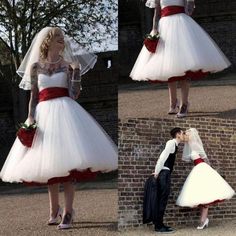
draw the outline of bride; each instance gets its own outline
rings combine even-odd
[[[19,87],[25,90],[31,90],[28,118],[26,122],[30,125],[36,122],[37,127],[31,148],[24,146],[17,137],[0,173],[0,178],[6,182],[21,182],[33,185],[43,184],[48,185],[48,189],[50,205],[50,217],[47,225],[54,225],[58,223],[59,217],[63,218],[57,229],[64,229],[71,228],[74,215],[73,207],[74,193],[74,189],[73,182],[95,177],[97,172],[108,172],[117,169],[118,163],[117,149],[115,145],[99,124],[75,101],[79,97],[81,86],[81,76],[94,66],[96,62],[97,56],[87,52],[70,38],[64,34],[60,28],[56,27],[45,27],[35,37],[17,72],[21,76],[23,77]],[[59,185],[61,182],[64,186],[65,198],[65,205],[63,213],[59,203]]]
[[[151,53],[144,45],[142,48],[130,74],[131,78],[136,81],[142,81],[163,82],[168,83],[170,107],[168,114],[177,114],[178,118],[186,117],[189,109],[189,102],[190,80],[200,79],[211,73],[215,73],[223,70],[230,66],[230,62],[214,41],[202,27],[195,22],[191,16],[194,9],[194,0],[146,0],[146,6],[150,8],[154,8],[153,27],[152,26],[151,36],[160,35],[157,47]],[[177,98],[177,80],[181,88],[181,102]]]
[[[218,203],[231,198],[234,196],[235,192],[227,182],[211,167],[203,146],[202,142],[197,130],[195,128],[191,128],[186,131],[185,138],[185,142],[182,159],[188,162],[193,161],[195,166],[193,168],[187,178],[177,199],[176,204],[182,207],[192,207],[190,208],[198,207],[201,209],[200,224],[196,229],[203,229],[208,226],[209,222],[208,215],[208,210],[210,205]]]

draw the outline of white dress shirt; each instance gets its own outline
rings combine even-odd
[[[164,164],[169,156],[170,154],[175,152],[176,146],[178,146],[179,142],[178,143],[177,139],[173,139],[168,141],[167,142],[165,148],[162,152],[157,161],[155,168],[155,175],[158,175],[159,174],[161,170],[165,169],[169,170],[169,168],[164,166]]]

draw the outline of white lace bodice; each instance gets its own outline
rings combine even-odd
[[[161,9],[162,9],[168,6],[185,6],[185,4],[186,0],[152,0],[147,0],[146,5],[147,7],[154,8],[160,3]],[[187,0],[188,1],[195,1],[193,0]]]
[[[39,91],[40,91],[46,88],[53,87],[61,87],[68,88],[68,84],[67,75],[65,72],[61,71],[62,72],[58,72],[51,75],[48,75],[41,73],[38,74],[38,87]]]

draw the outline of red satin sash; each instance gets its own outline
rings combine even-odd
[[[168,6],[164,8],[161,10],[161,17],[169,16],[172,15],[181,13],[185,13],[185,8],[181,6]]]
[[[69,96],[69,93],[67,88],[55,87],[50,87],[52,88],[47,88],[42,90],[42,91],[39,92],[39,102],[45,101],[48,100],[55,98]]]
[[[194,164],[195,166],[205,161],[201,158],[199,158],[194,160]]]

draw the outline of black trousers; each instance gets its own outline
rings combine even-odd
[[[156,211],[155,218],[153,223],[155,224],[155,228],[161,228],[163,225],[163,219],[167,204],[170,192],[171,184],[171,172],[168,170],[161,170],[157,179],[157,204],[156,202],[157,206]]]

